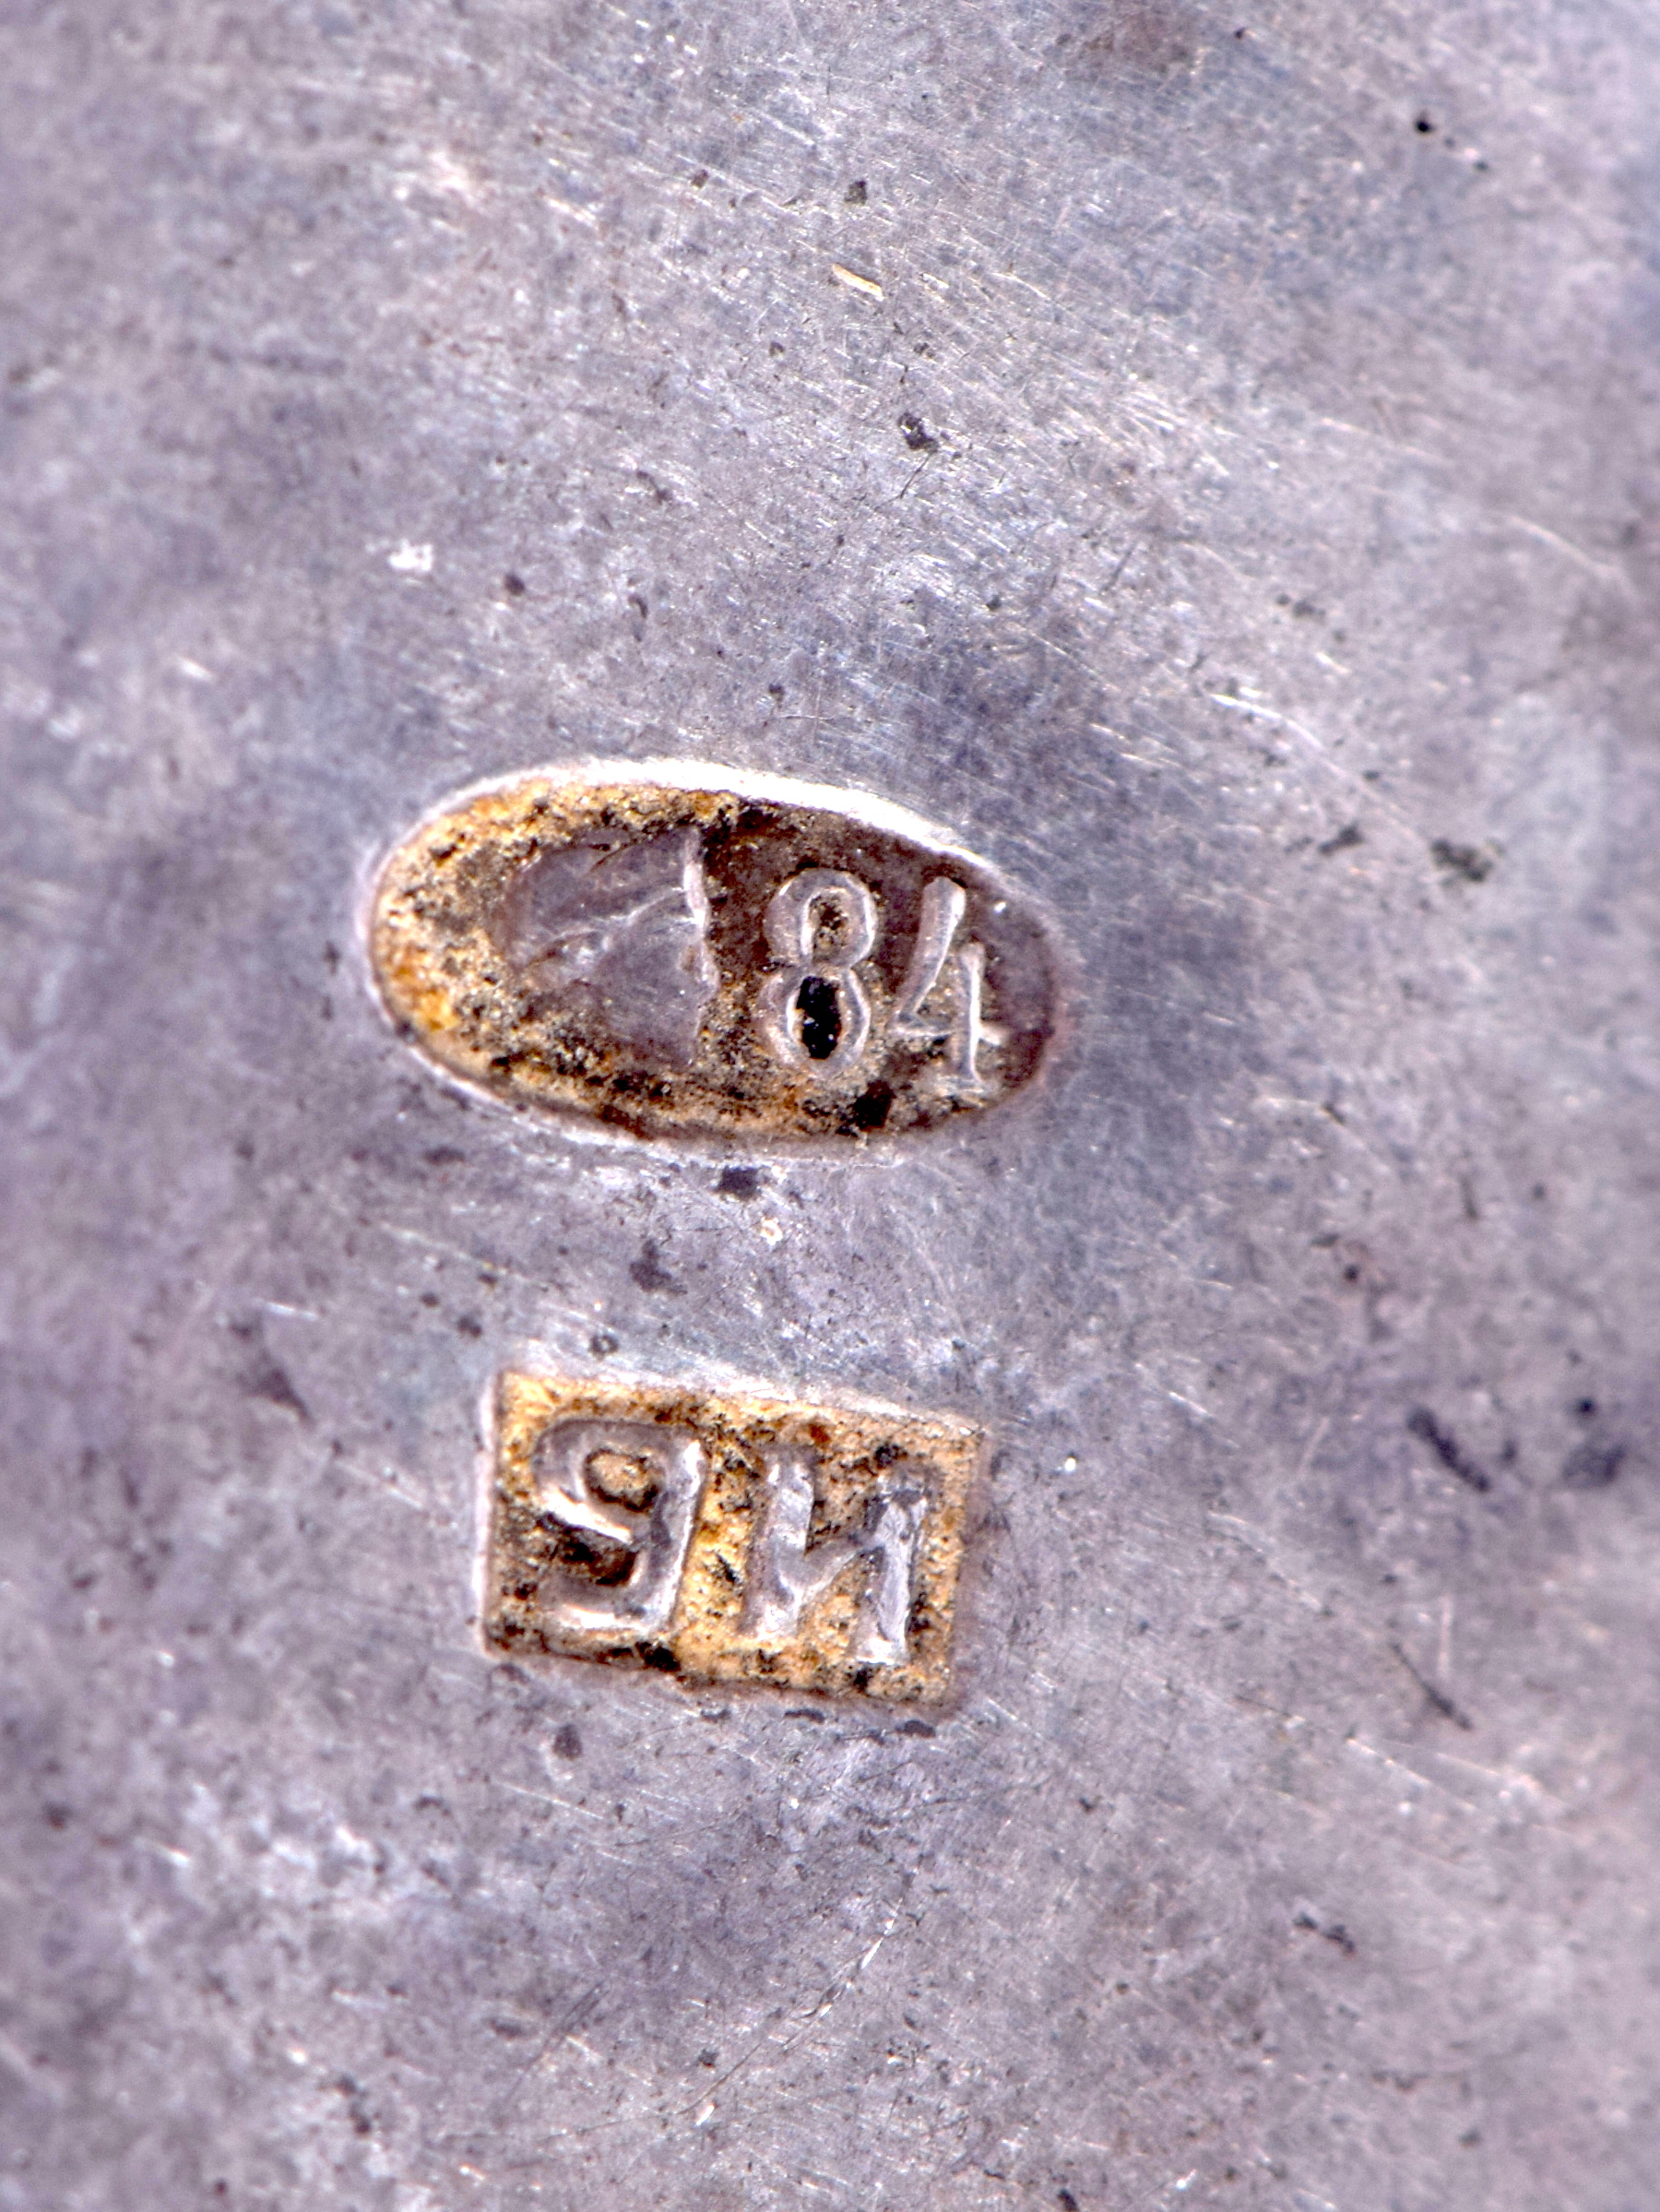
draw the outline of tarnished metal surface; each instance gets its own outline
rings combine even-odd
[[[1649,2212],[1656,2120],[1656,1695],[1654,415],[1660,19],[1646,0],[910,5],[770,0],[726,12],[565,5],[13,5],[0,14],[3,394],[5,1544],[0,2206],[52,2212],[305,2206],[309,2212],[1260,2207],[1277,2212]],[[1078,981],[1076,1028],[1019,1103],[888,1146],[674,1148],[518,1116],[438,1081],[385,1021],[354,934],[380,857],[448,792],[547,762],[682,757],[870,792],[934,821],[1054,919]],[[474,1614],[480,1405],[509,1370],[961,1417],[988,1432],[990,1465],[966,1545],[945,1708],[686,1686],[658,1671],[489,1656]]]

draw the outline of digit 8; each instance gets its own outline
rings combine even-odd
[[[842,872],[813,867],[781,885],[768,904],[765,918],[765,941],[777,965],[763,985],[757,1004],[762,1030],[772,1052],[787,1065],[835,1076],[858,1062],[870,1035],[872,1010],[856,966],[870,956],[880,930],[876,901],[866,885]],[[837,941],[821,951],[817,943],[827,914],[836,918]]]

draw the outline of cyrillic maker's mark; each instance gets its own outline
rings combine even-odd
[[[622,1382],[577,1382],[508,1373],[498,1384],[487,1556],[485,1640],[501,1652],[548,1652],[668,1666],[694,1679],[745,1678],[800,1688],[906,1698],[938,1696],[944,1688],[966,1493],[978,1455],[979,1433],[957,1421],[704,1394]]]

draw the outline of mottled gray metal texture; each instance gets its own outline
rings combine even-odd
[[[746,6],[8,1],[0,16],[4,251],[5,1553],[0,2206],[35,2212],[423,2212],[1273,2208],[1271,2212],[1649,2212],[1660,2113],[1656,1695],[1656,383],[1660,19],[1649,0],[748,1]],[[448,1089],[396,1039],[367,992],[356,920],[370,860],[454,786],[552,759],[673,753],[863,788],[922,811],[1047,905],[1078,967],[1077,1018],[1038,1096],[952,1134],[828,1160],[579,1139]],[[518,1671],[482,1656],[472,1618],[479,1407],[492,1374],[531,1353],[568,1367],[888,1400],[984,1421],[996,1445],[958,1623],[959,1702],[932,1724],[565,1662]]]

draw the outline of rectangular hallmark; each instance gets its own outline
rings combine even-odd
[[[633,1660],[700,1680],[742,1679],[803,1690],[930,1700],[944,1694],[966,1493],[983,1443],[979,1430],[955,1420],[785,1402],[623,1381],[576,1381],[508,1372],[497,1383],[483,1612],[485,1644],[502,1654],[554,1654]]]

